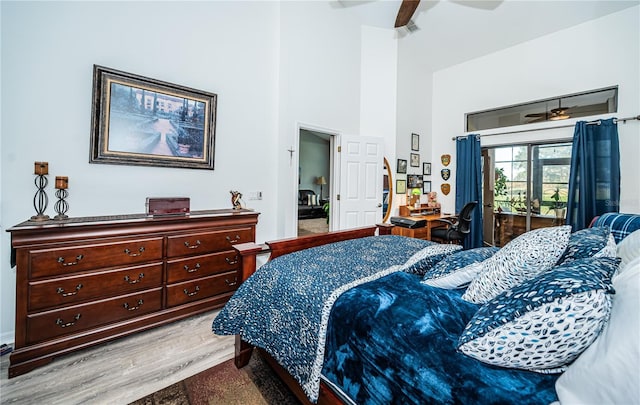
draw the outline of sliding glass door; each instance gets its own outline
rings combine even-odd
[[[543,227],[555,226],[564,224],[566,213],[566,206],[571,154],[571,143],[512,145],[487,148],[483,149],[485,178],[483,196],[485,202],[484,213],[484,241],[486,245],[502,246],[526,231]]]

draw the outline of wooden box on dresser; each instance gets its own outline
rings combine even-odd
[[[28,221],[10,228],[12,243],[12,265],[16,265],[16,302],[15,347],[10,357],[9,378],[22,374],[51,361],[56,356],[177,320],[224,305],[243,280],[234,244],[255,242],[255,230],[259,214],[250,210],[225,210],[195,211],[189,215],[155,218],[139,215],[80,218],[41,222]]]

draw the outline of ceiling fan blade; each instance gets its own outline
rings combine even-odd
[[[547,114],[545,113],[533,113],[529,114],[527,114],[524,116],[528,118],[535,117],[543,117]]]
[[[400,6],[395,23],[395,28],[398,28],[407,25],[412,17],[420,2],[420,0],[403,0]]]

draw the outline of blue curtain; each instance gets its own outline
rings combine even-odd
[[[572,159],[569,182],[569,189],[567,213],[567,224],[571,225],[574,232],[588,227],[593,218],[607,212],[619,212],[620,188],[620,157],[617,124],[613,118],[606,120],[600,120],[600,124],[588,124],[583,120],[576,124],[573,140]]]
[[[465,137],[458,137],[456,143],[456,159],[457,163],[456,176],[456,212],[460,212],[466,203],[473,201],[477,201],[478,203],[473,211],[470,232],[463,244],[464,249],[474,248],[483,246],[482,203],[482,170],[480,140],[478,135],[469,135]]]

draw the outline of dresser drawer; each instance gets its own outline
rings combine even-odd
[[[30,278],[60,275],[104,267],[112,267],[145,262],[162,259],[163,238],[150,238],[118,242],[108,242],[73,246],[68,248],[56,248],[30,251],[31,271]]]
[[[27,344],[33,344],[61,336],[75,333],[103,325],[136,317],[148,313],[160,310],[162,298],[162,287],[143,291],[108,299],[94,301],[90,303],[82,304],[30,315],[27,316]]]
[[[238,269],[238,257],[236,251],[226,251],[219,253],[197,256],[181,259],[169,260],[167,266],[167,283],[174,283],[211,275],[218,273],[233,271]]]
[[[124,294],[150,288],[162,286],[162,278],[163,262],[158,262],[150,264],[134,266],[121,269],[117,269],[57,278],[43,281],[29,281],[29,312],[66,305],[72,304],[97,298]]]
[[[240,281],[240,276],[239,271],[233,271],[190,281],[167,286],[167,308],[210,297],[227,292],[236,290]]]
[[[211,253],[221,251],[230,250],[233,244],[242,243],[253,241],[254,235],[252,228],[237,228],[227,230],[169,236],[167,243],[167,257],[176,257],[197,254]]]

